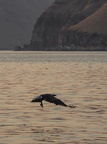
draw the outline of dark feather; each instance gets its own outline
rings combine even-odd
[[[32,102],[40,102],[44,99],[43,98],[40,94],[40,96],[38,96],[31,101]]]
[[[57,105],[61,105],[67,107],[67,105],[59,99],[55,97],[49,97],[49,96],[45,98],[45,101],[56,104]]]

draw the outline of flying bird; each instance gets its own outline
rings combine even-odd
[[[55,97],[58,95],[54,94],[43,94],[39,96],[38,96],[31,101],[32,102],[40,102],[40,105],[43,109],[43,105],[42,101],[44,100],[48,102],[53,103],[57,105],[65,106],[66,107],[74,108],[77,106],[73,105],[71,106],[67,105],[59,99]]]

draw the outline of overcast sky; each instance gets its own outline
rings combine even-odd
[[[38,16],[48,7],[49,7],[54,0],[0,0],[0,35],[1,33],[0,40],[0,49],[13,49],[16,45],[20,45],[27,44],[29,43],[31,38],[33,27],[35,23]]]

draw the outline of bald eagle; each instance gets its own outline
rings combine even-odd
[[[31,101],[32,102],[40,102],[40,105],[43,109],[43,105],[42,101],[44,100],[48,102],[53,103],[57,105],[65,106],[66,107],[74,108],[77,106],[73,105],[71,106],[67,105],[59,99],[55,97],[58,95],[54,94],[40,94],[42,95],[38,96]]]

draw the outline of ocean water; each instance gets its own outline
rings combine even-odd
[[[0,144],[107,144],[107,52],[22,52],[4,51],[0,51]],[[77,108],[72,108],[57,106],[51,103],[44,102],[44,109],[41,108],[39,103],[29,103],[34,97],[45,93],[53,93],[58,95],[56,96],[69,105],[75,104]]]

